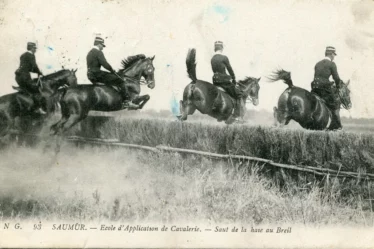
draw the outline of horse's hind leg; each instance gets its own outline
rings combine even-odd
[[[57,134],[55,151],[57,153],[60,151],[62,139],[63,134],[67,131],[86,117],[88,115],[84,115],[72,114],[68,116],[70,117],[63,117],[59,122],[55,124],[55,128],[57,131],[56,136]]]
[[[88,116],[86,115],[88,114],[81,115],[83,114],[71,114],[67,121],[62,124],[61,127],[61,133],[63,133],[65,132],[81,121]]]
[[[67,121],[69,117],[70,116],[66,116],[64,114],[61,119],[56,123],[51,126],[50,129],[52,131],[52,135],[55,135],[60,132],[60,131],[62,127]]]

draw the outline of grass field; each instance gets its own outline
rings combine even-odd
[[[305,224],[314,226],[334,224],[347,225],[374,226],[370,203],[358,195],[344,200],[340,198],[340,190],[334,187],[326,188],[311,185],[307,188],[279,189],[271,180],[260,176],[253,165],[235,165],[192,157],[183,158],[176,154],[150,154],[138,151],[120,150],[111,150],[101,147],[88,147],[77,149],[65,143],[60,153],[56,155],[51,151],[44,152],[39,148],[11,147],[2,152],[0,183],[0,207],[2,219],[13,218],[26,219],[89,221],[102,220],[162,223],[167,224],[178,222],[222,223],[259,224]]]
[[[334,178],[316,182],[314,177],[299,181],[292,178],[284,179],[281,187],[277,175],[269,174],[270,170],[259,165],[210,160],[195,157],[164,153],[156,155],[138,151],[111,149],[104,147],[78,147],[66,143],[59,154],[55,155],[53,149],[45,151],[39,146],[33,148],[13,145],[2,150],[2,159],[0,163],[0,218],[31,218],[47,220],[104,220],[166,223],[192,221],[204,222],[256,224],[270,223],[326,225],[332,224],[373,226],[372,203],[373,184],[362,179],[358,181],[338,181]],[[151,146],[162,145],[228,154],[235,154],[261,157],[288,164],[306,165],[358,172],[374,172],[374,147],[371,123],[345,121],[346,130],[342,132],[320,132],[298,129],[295,124],[285,129],[273,128],[264,117],[262,127],[256,124],[227,126],[198,115],[185,123],[178,122],[168,115],[160,115],[156,118],[144,113],[132,115],[124,115],[111,118],[105,116],[89,117],[69,133],[88,137],[117,138],[123,142]]]

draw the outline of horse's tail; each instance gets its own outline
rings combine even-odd
[[[271,76],[267,77],[271,82],[275,82],[276,81],[281,80],[286,84],[287,84],[289,88],[293,87],[293,83],[291,77],[291,73],[282,69],[277,69],[279,70],[274,71]]]
[[[197,79],[196,74],[196,49],[192,48],[194,49],[189,49],[188,52],[186,60],[187,72],[189,77],[192,81],[192,83],[196,83]]]

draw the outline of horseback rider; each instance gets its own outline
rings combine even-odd
[[[39,92],[38,79],[32,79],[30,73],[34,73],[38,74],[38,78],[44,75],[42,73],[37,65],[35,55],[37,48],[36,43],[32,42],[27,42],[27,52],[23,53],[20,58],[20,64],[19,68],[15,72],[15,79],[20,88],[30,94],[32,99],[32,106],[36,111],[38,113],[43,114],[47,114],[41,107],[42,96]]]
[[[138,108],[139,106],[131,102],[127,87],[119,87],[125,81],[117,75],[115,71],[112,67],[106,60],[104,55],[102,51],[104,47],[106,47],[104,43],[104,39],[100,38],[101,37],[96,37],[94,42],[94,46],[89,52],[86,57],[87,63],[87,76],[90,81],[94,84],[100,82],[110,86],[118,86],[121,90],[121,94],[124,101],[123,108]],[[102,66],[110,72],[101,71],[100,70],[101,66]]]
[[[235,99],[234,110],[232,116],[237,122],[240,115],[240,110],[242,102],[241,101],[242,93],[237,84],[236,85],[235,75],[227,56],[223,55],[223,41],[216,41],[214,45],[214,49],[215,53],[211,60],[211,64],[214,75],[213,76],[213,83],[215,86],[223,88],[229,95]],[[213,105],[213,110],[217,109],[219,104],[218,96]],[[229,76],[226,72],[226,69],[229,73]]]
[[[327,46],[325,53],[325,58],[317,63],[315,67],[314,81],[311,83],[312,91],[310,92],[314,93],[320,97],[325,101],[327,107],[331,110],[332,116],[332,120],[331,129],[342,129],[342,126],[339,113],[340,111],[340,100],[337,92],[342,82],[339,76],[335,62],[333,61],[336,55],[336,49],[331,46]],[[334,82],[328,81],[331,75],[334,81]]]

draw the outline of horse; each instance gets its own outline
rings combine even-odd
[[[115,87],[105,85],[79,84],[78,86],[72,87],[60,92],[54,99],[54,103],[58,102],[60,104],[62,117],[59,121],[51,126],[52,135],[60,134],[60,135],[87,117],[90,110],[98,111],[102,111],[106,112],[123,110],[122,106],[123,100],[119,89],[115,89]],[[123,82],[119,88],[128,87],[130,97],[134,103],[139,105],[139,109],[143,108],[150,98],[148,94],[147,95],[139,96],[140,90],[141,76],[145,78],[147,86],[152,90],[155,86],[154,73],[155,69],[153,65],[154,55],[152,58],[148,58],[141,54],[141,55],[130,56],[126,59],[122,60],[122,64],[123,68],[116,72],[117,76],[122,78]]]
[[[231,118],[235,104],[235,100],[223,90],[208,82],[196,79],[196,49],[190,49],[187,55],[186,62],[188,77],[193,81],[185,87],[183,94],[183,100],[180,101],[180,110],[181,114],[179,118],[182,121],[187,120],[187,116],[193,114],[196,109],[203,113],[215,118],[218,122],[225,121],[226,124],[230,124],[235,121]],[[245,103],[248,98],[256,107],[259,103],[258,93],[260,88],[259,83],[261,78],[246,77],[244,80],[241,80],[237,83],[244,94],[241,100]],[[217,96],[219,100],[218,108],[212,108]],[[244,112],[241,107],[241,119],[244,115]]]
[[[15,122],[17,117],[20,118],[30,116],[31,118],[40,119],[40,115],[34,112],[34,101],[31,94],[19,87],[12,86],[17,92],[8,94],[0,97],[0,137],[7,135],[10,131],[17,130]],[[44,102],[46,104],[47,114],[43,119],[50,115],[50,103],[49,98],[53,96],[61,86],[72,86],[77,84],[77,78],[75,74],[77,70],[71,70],[63,69],[59,71],[45,76],[38,79],[38,88]]]
[[[318,96],[302,88],[294,86],[291,77],[291,73],[282,69],[280,69],[272,73],[274,74],[268,78],[273,82],[281,80],[289,86],[280,96],[278,102],[278,107],[274,107],[274,118],[277,125],[283,126],[288,124],[292,120],[298,122],[303,128],[311,130],[335,130],[335,126],[332,117],[332,112],[326,105],[325,101]],[[341,82],[341,87],[337,91],[342,107],[348,110],[352,107],[350,98],[349,81],[346,83]]]

